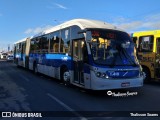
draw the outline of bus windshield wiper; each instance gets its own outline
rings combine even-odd
[[[117,58],[118,55],[116,55],[113,60],[112,64],[110,64],[110,67],[114,67],[116,62]],[[119,51],[118,52],[120,55]],[[116,54],[117,54],[117,53],[116,52]]]
[[[132,60],[131,56],[129,56],[129,54],[127,53],[125,49],[121,47],[119,48],[118,53],[115,56],[111,65],[110,65],[110,67],[114,67],[115,66],[116,60],[117,60],[118,54],[122,61],[124,59],[121,57],[122,56],[122,54],[125,56],[125,58],[127,58],[127,60],[128,60],[133,64],[131,64],[132,66],[137,66],[136,63]],[[121,54],[121,53],[123,53]]]
[[[122,52],[127,59],[128,60],[131,62],[132,62],[132,66],[137,66],[137,64],[133,61],[131,57],[126,51],[123,47],[122,50]]]

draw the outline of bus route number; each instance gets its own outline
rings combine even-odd
[[[119,72],[113,71],[109,71],[109,75],[113,77],[119,76]]]

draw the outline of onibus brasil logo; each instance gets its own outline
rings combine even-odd
[[[107,95],[109,96],[118,97],[123,97],[134,96],[138,95],[138,92],[129,92],[131,91],[123,92],[119,92],[115,93],[117,92],[107,91]]]

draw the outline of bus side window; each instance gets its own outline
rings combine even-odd
[[[88,53],[86,43],[84,42],[82,50],[83,54],[83,59],[84,63],[88,63]]]
[[[59,52],[59,43],[55,43],[53,46],[53,51],[55,52]]]
[[[153,48],[153,43],[154,37],[152,36],[141,36],[139,39],[139,46],[138,51],[141,52],[152,52]]]
[[[50,51],[51,53],[55,53],[56,51],[56,53],[59,52],[59,42],[60,40],[59,35],[59,31],[57,31],[55,32],[50,34]]]
[[[35,39],[31,39],[30,52],[30,53],[34,53],[35,51],[34,52],[35,48]]]
[[[160,54],[160,38],[157,38],[157,53]]]
[[[48,53],[49,43],[49,39],[47,39],[47,36],[42,36],[41,39],[41,50],[42,48],[41,52],[44,53]]]
[[[70,50],[69,51],[70,47],[70,29],[68,28],[64,28],[66,29],[62,29],[61,32],[61,40],[60,45],[61,43],[60,48],[60,52],[64,53],[68,53]]]

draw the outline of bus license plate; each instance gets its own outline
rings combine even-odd
[[[126,83],[121,83],[121,87],[129,87],[130,86],[130,82],[124,82]]]

